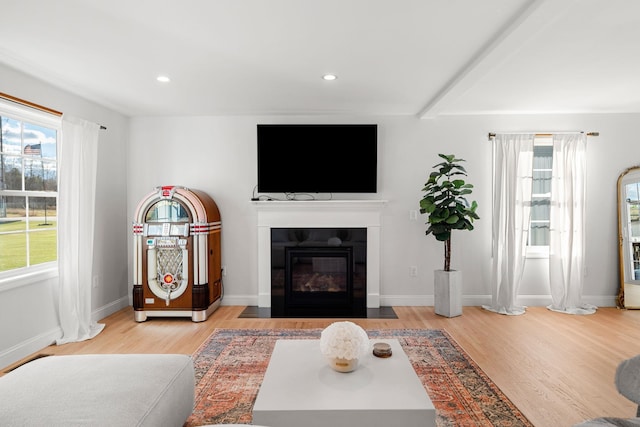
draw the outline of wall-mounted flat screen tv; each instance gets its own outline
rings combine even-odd
[[[281,192],[286,193],[375,193],[377,189],[377,124],[257,124],[257,148],[258,192],[267,193]]]

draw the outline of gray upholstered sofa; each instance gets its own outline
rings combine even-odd
[[[615,384],[618,392],[634,403],[640,405],[640,355],[625,360],[618,365],[615,375]],[[573,427],[600,427],[607,426],[630,427],[640,427],[640,406],[639,406],[636,413],[636,417],[627,418],[607,417],[592,419],[578,424]]]
[[[0,426],[107,426],[111,427],[126,426],[181,427],[192,413],[194,402],[195,383],[193,363],[189,356],[182,355],[137,354],[133,355],[118,354],[114,355],[90,355],[48,356],[30,362],[0,377]]]

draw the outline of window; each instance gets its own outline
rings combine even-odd
[[[532,201],[530,221],[530,228],[527,252],[527,257],[543,257],[548,256],[549,250],[551,190],[553,159],[553,147],[551,137],[543,136],[536,136],[534,140],[533,168],[532,191]]]
[[[33,272],[48,267],[55,267],[57,258],[57,211],[58,183],[57,150],[60,133],[60,118],[9,102],[0,102],[0,279]]]

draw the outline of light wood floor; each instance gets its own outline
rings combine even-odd
[[[432,307],[395,307],[398,319],[351,319],[366,329],[385,328],[443,328],[454,338],[534,425],[542,427],[558,427],[569,426],[588,418],[600,416],[632,417],[636,410],[636,406],[617,393],[614,384],[614,370],[622,360],[640,354],[640,311],[600,308],[595,315],[577,316],[554,313],[542,307],[530,307],[524,316],[504,316],[485,311],[478,307],[464,307],[463,316],[449,319],[435,315]],[[175,353],[192,354],[215,328],[323,328],[336,319],[238,319],[244,307],[222,306],[204,323],[193,323],[188,318],[172,319],[151,318],[145,323],[135,323],[132,308],[123,309],[100,322],[107,326],[100,335],[90,341],[48,347],[35,354],[140,353]]]

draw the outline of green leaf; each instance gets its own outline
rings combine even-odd
[[[439,216],[431,215],[428,220],[430,224],[438,224],[444,221],[444,218],[443,218]]]
[[[453,164],[455,165],[451,165],[452,170],[454,168],[456,169],[461,173],[465,175],[466,175],[466,169],[461,165]]]
[[[446,218],[446,223],[449,224],[454,224],[458,222],[460,217],[459,216],[454,214],[455,215],[451,215]]]
[[[436,234],[435,232],[434,234],[435,238],[439,241],[445,241],[449,240],[451,236],[451,232],[447,230],[447,231],[440,233]]]

